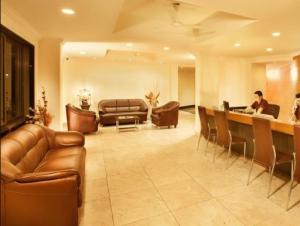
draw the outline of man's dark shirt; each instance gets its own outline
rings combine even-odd
[[[258,101],[256,101],[251,105],[252,109],[255,109],[256,111],[257,112],[259,108],[262,108],[263,109],[261,113],[264,114],[268,114],[269,112],[269,106],[268,102],[264,99],[262,99],[259,104]]]

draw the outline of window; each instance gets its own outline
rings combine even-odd
[[[1,134],[2,134],[15,128],[24,123],[25,117],[28,113],[28,108],[34,106],[34,47],[29,43],[18,36],[1,25],[1,91],[1,126]]]

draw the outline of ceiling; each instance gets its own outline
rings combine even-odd
[[[158,59],[172,57],[193,60],[190,54],[199,53],[249,57],[268,55],[288,54],[300,50],[300,31],[299,27],[300,15],[300,0],[272,0],[267,1],[255,0],[250,1],[240,0],[180,0],[176,1],[168,0],[90,0],[86,1],[78,0],[2,0],[2,4],[13,9],[34,27],[44,37],[53,37],[65,39],[65,54],[80,57],[77,52],[83,50],[87,52],[86,56],[108,57],[108,52],[120,55],[120,51],[148,53],[159,55]],[[75,10],[76,14],[72,16],[62,15],[61,10],[64,6]],[[275,31],[281,32],[281,37],[272,37],[271,33]],[[131,48],[126,47],[127,42],[134,43]],[[169,51],[163,51],[163,46],[171,47]],[[269,47],[274,48],[271,53],[265,51]],[[233,45],[238,42],[242,45],[238,48]]]

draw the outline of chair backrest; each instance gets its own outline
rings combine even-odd
[[[170,101],[168,102],[162,106],[160,106],[164,109],[168,109],[179,108],[179,104],[180,106],[179,102],[175,101]]]
[[[280,111],[280,106],[275,104],[269,104],[268,109],[269,113],[267,114],[273,115],[274,118],[277,119],[279,115]]]
[[[299,183],[300,181],[300,125],[295,125],[294,128],[294,150],[296,154],[296,163],[297,161],[294,177]]]
[[[300,107],[299,105],[296,109],[295,114],[297,120],[300,120]]]
[[[224,100],[223,102],[224,110],[229,111],[230,109],[230,107],[229,102]]]
[[[255,155],[254,160],[258,163],[266,167],[271,167],[274,156],[273,153],[273,140],[271,126],[271,121],[267,119],[259,117],[254,117],[252,118],[253,122],[253,130],[255,142]]]
[[[206,108],[202,106],[198,106],[198,111],[200,120],[201,128],[201,134],[207,139],[208,139],[209,131],[209,124],[206,111]]]
[[[230,139],[229,132],[229,127],[226,113],[225,111],[215,110],[214,111],[214,115],[215,123],[217,130],[217,143],[220,145],[227,147],[229,146]]]

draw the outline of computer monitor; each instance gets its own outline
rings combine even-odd
[[[229,102],[224,100],[223,102],[224,110],[229,111],[230,106],[229,108]]]

